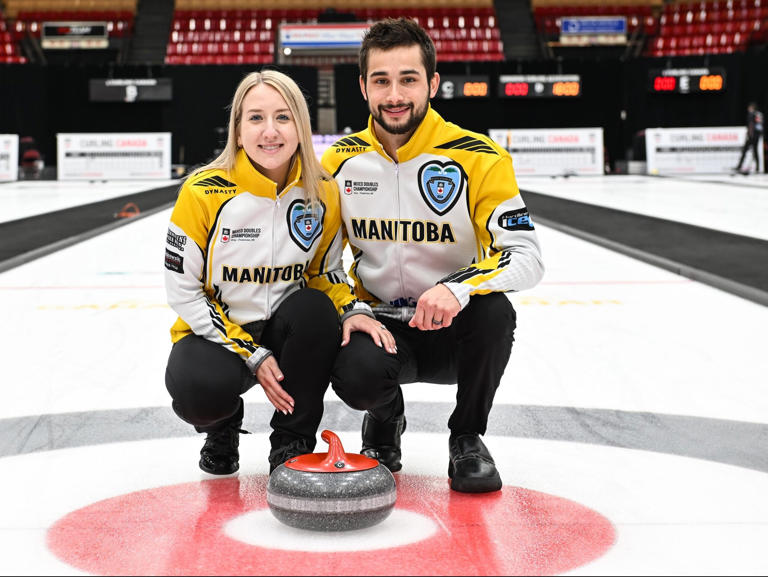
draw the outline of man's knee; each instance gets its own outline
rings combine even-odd
[[[485,338],[491,341],[506,337],[512,338],[516,327],[516,313],[510,301],[504,293],[489,293],[491,294],[473,296],[467,306],[460,314],[459,324],[462,329],[470,331],[478,338]]]

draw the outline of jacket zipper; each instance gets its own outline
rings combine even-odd
[[[280,200],[279,196],[276,196],[273,208],[273,218],[271,236],[271,252],[270,275],[273,273],[275,264],[276,236],[276,221],[280,206]],[[271,319],[271,289],[272,283],[267,281],[266,285],[267,305],[265,313],[265,319]]]
[[[398,273],[401,289],[401,298],[407,298],[405,290],[405,285],[403,275],[403,271],[402,252],[403,248],[402,243],[398,240],[395,244],[396,249]],[[394,162],[396,182],[397,219],[396,225],[399,229],[399,223],[401,215],[400,189],[399,174],[399,162]]]

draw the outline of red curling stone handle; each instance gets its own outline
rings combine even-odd
[[[310,453],[289,460],[284,463],[285,467],[290,469],[307,472],[340,473],[369,470],[378,466],[379,462],[363,455],[346,453],[338,436],[333,432],[327,429],[322,431],[321,438],[330,445],[328,453]]]

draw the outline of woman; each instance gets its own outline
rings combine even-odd
[[[199,464],[205,472],[223,475],[239,470],[239,435],[243,417],[242,395],[258,382],[276,410],[271,421],[270,471],[289,458],[313,451],[323,408],[323,398],[340,341],[339,315],[369,314],[369,309],[354,298],[341,267],[342,242],[337,186],[320,165],[313,151],[308,109],[300,89],[291,78],[276,71],[252,72],[238,85],[231,107],[227,145],[220,156],[185,180],[173,210],[167,235],[165,268],[168,303],[179,316],[171,330],[173,344],[166,371],[166,383],[176,415],[207,434]],[[380,325],[372,318],[354,321],[377,333]]]

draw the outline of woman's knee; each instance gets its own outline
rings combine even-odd
[[[322,340],[329,339],[336,345],[340,336],[340,327],[338,314],[333,303],[330,298],[319,290],[306,288],[296,292],[285,302],[286,312],[290,319],[294,334],[298,333],[307,337]]]
[[[166,387],[172,399],[172,406],[177,415],[185,421],[197,426],[205,426],[230,416],[240,403],[240,394],[247,389],[247,384],[243,381],[249,377],[249,372],[240,358],[222,347],[191,334],[173,346],[166,369],[165,378]]]
[[[331,377],[332,386],[337,395],[349,406],[358,410],[367,410],[390,402],[398,388],[398,362],[395,356],[388,354],[373,343],[369,335],[362,333],[353,333],[348,344],[340,350],[335,362]]]

